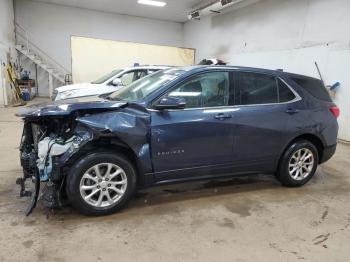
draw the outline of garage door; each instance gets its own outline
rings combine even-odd
[[[87,82],[93,81],[115,69],[123,67],[129,67],[138,62],[141,65],[166,65],[181,66],[194,64],[195,54],[195,49],[155,45],[143,44],[130,42],[126,42],[98,39],[82,37],[72,36],[71,41],[72,69],[72,74],[74,83]]]

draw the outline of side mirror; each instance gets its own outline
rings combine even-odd
[[[186,101],[182,98],[172,97],[165,97],[161,99],[155,104],[154,108],[158,110],[175,109],[184,109],[186,105]]]
[[[120,78],[116,78],[112,80],[112,85],[115,86],[122,86],[123,84],[121,79]]]

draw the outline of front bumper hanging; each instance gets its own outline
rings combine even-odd
[[[20,197],[31,197],[30,202],[28,206],[25,211],[25,215],[28,216],[32,213],[33,210],[36,206],[38,200],[40,189],[40,176],[38,171],[37,168],[35,172],[32,176],[28,176],[24,175],[23,177],[17,178],[16,183],[16,184],[20,185]],[[33,188],[32,191],[27,190],[25,186],[26,184],[26,179],[30,179],[33,184]]]

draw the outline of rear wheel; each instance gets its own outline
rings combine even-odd
[[[285,186],[295,187],[304,185],[306,183],[311,179],[315,172],[317,168],[318,162],[318,153],[317,149],[310,141],[306,140],[298,140],[291,144],[282,157],[280,162],[277,176],[281,183]]]
[[[136,174],[133,166],[128,159],[118,154],[112,153],[95,153],[86,156],[73,165],[68,175],[66,188],[68,197],[73,206],[78,209],[81,213],[88,215],[106,215],[120,210],[129,200],[132,196],[134,192],[136,184]]]

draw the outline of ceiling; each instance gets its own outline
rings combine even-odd
[[[69,6],[84,8],[93,10],[123,14],[136,16],[156,19],[179,22],[185,22],[187,19],[187,14],[201,2],[205,2],[202,0],[161,0],[168,4],[164,7],[155,7],[137,4],[137,0],[36,0],[42,2],[58,4]]]

